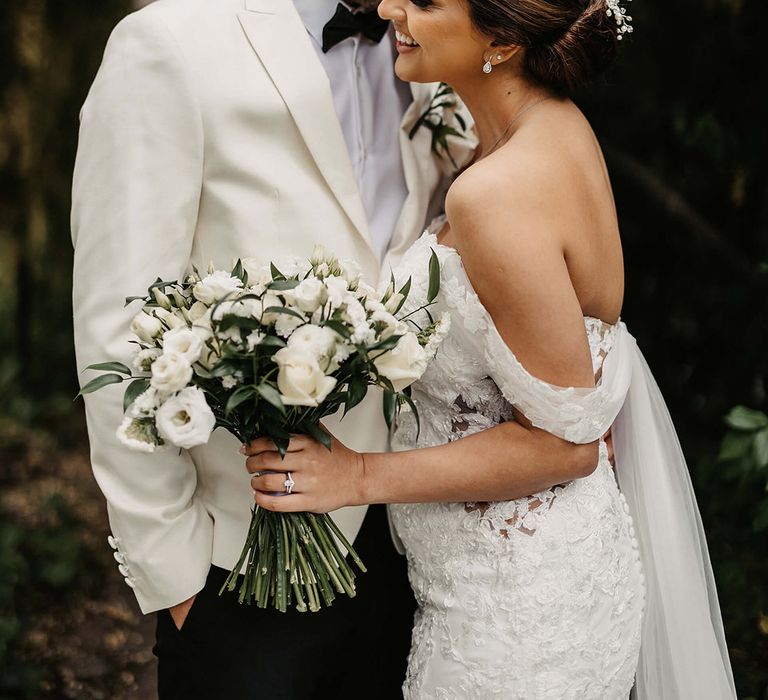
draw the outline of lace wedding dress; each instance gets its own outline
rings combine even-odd
[[[680,494],[677,514],[657,508],[652,519],[644,511],[659,494],[628,483],[631,504],[619,487],[602,440],[596,470],[590,475],[514,501],[487,503],[437,503],[392,505],[393,524],[407,551],[410,579],[419,603],[404,693],[407,700],[627,700],[637,672],[637,697],[643,700],[735,699],[706,546],[671,564],[672,573],[663,568],[681,552],[652,552],[658,536],[669,527],[703,538],[687,478],[677,467],[658,480],[656,464],[647,473],[672,498]],[[396,450],[442,445],[513,419],[513,405],[537,426],[574,443],[597,441],[613,423],[617,470],[626,469],[629,483],[648,455],[638,437],[626,429],[622,408],[640,393],[628,391],[633,382],[648,390],[647,377],[637,378],[639,354],[623,323],[608,325],[595,318],[584,318],[598,387],[594,389],[558,388],[535,378],[525,370],[502,339],[474,291],[456,250],[439,244],[436,237],[445,220],[440,217],[408,251],[394,274],[399,282],[413,278],[406,313],[421,306],[427,295],[429,258],[434,250],[441,264],[441,291],[430,313],[451,315],[451,330],[425,375],[411,390],[420,418],[420,432],[412,412],[402,412],[393,437]],[[677,613],[667,610],[679,584],[695,602],[674,600],[680,607]],[[700,684],[694,671],[709,660],[712,670]],[[692,671],[679,656],[690,654],[693,647]],[[684,570],[689,564],[700,568],[700,578]],[[646,574],[651,580],[647,612]],[[692,613],[703,620],[685,619]]]

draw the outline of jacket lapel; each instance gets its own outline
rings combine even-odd
[[[305,26],[290,0],[246,0],[246,10],[238,14],[239,21],[249,41],[282,97],[317,166],[349,218],[372,250],[367,218],[357,185],[346,144],[336,112],[329,81],[307,34]]]

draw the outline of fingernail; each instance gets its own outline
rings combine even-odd
[[[239,452],[244,455],[246,454],[247,446],[244,444],[242,444],[239,449]]]

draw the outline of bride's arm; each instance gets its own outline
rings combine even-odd
[[[251,473],[266,470],[291,471],[297,487],[291,498],[269,495],[283,490],[284,475],[269,474],[253,478],[256,502],[269,509],[284,511],[328,511],[344,505],[367,503],[493,501],[519,498],[592,473],[598,461],[598,444],[576,445],[532,427],[518,414],[519,419],[441,446],[388,454],[356,454],[335,441],[331,454],[308,438],[296,438],[283,462],[268,440],[255,440],[248,448],[247,468]],[[462,176],[452,190],[447,205],[452,228],[450,242],[459,248],[468,274],[508,347],[531,372],[549,382],[564,386],[591,386],[594,380],[582,312],[568,275],[563,241],[558,235],[564,224],[551,212],[554,202],[542,207],[546,193],[537,192],[529,173],[517,189],[506,171],[505,199],[481,177],[466,178],[476,170]],[[516,211],[513,227],[509,225],[509,210]],[[486,171],[483,176],[495,179],[495,173]],[[515,190],[524,194],[514,202]]]

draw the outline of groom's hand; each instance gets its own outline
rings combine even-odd
[[[179,631],[181,630],[194,601],[197,595],[193,595],[192,597],[185,601],[168,609],[176,626]]]

